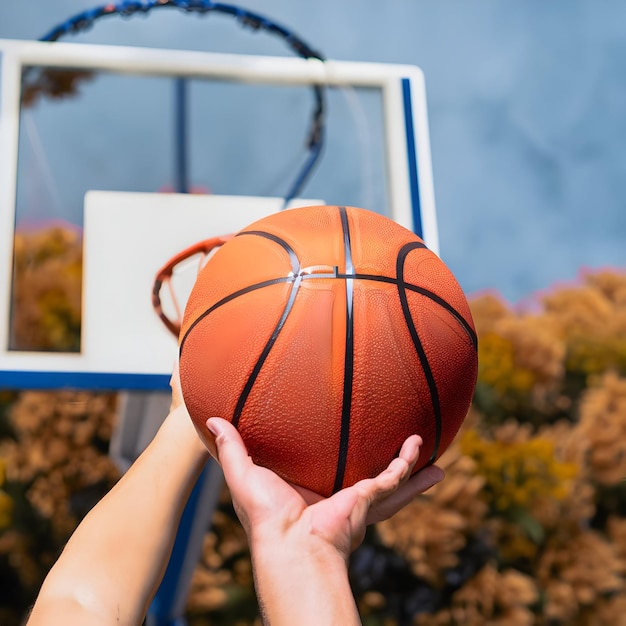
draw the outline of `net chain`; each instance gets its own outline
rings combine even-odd
[[[54,42],[65,36],[87,30],[101,17],[116,15],[130,17],[136,14],[146,14],[157,8],[171,8],[202,15],[213,12],[231,16],[243,26],[256,31],[263,31],[282,38],[286,44],[297,56],[307,59],[325,60],[324,56],[309,45],[289,29],[264,16],[235,5],[207,0],[148,0],[143,2],[127,0],[116,4],[112,3],[96,7],[73,16],[55,27],[39,40],[46,42]],[[298,195],[306,183],[321,153],[324,140],[325,120],[325,103],[323,86],[316,84],[312,86],[314,94],[314,108],[307,140],[307,147],[309,154],[299,173],[285,197],[285,204]],[[54,89],[49,80],[39,80],[39,88],[48,84],[48,89]]]

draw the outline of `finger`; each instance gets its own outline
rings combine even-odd
[[[419,452],[422,440],[418,435],[412,435],[405,440],[398,455],[383,472],[374,478],[360,481],[351,487],[341,490],[330,497],[326,502],[332,506],[333,512],[332,520],[343,519],[349,520],[351,539],[349,548],[353,549],[362,541],[370,509],[375,503],[388,497],[407,481],[419,456]],[[316,520],[316,530],[324,535],[324,530],[331,521],[323,517]],[[309,504],[322,497],[314,495]],[[337,521],[332,521],[333,526]]]
[[[412,501],[415,497],[429,489],[444,478],[444,472],[438,466],[430,466],[421,470],[409,478],[407,482],[401,484],[397,490],[390,494],[385,498],[374,503],[368,513],[367,520],[367,524],[374,524],[389,518],[394,515]]]
[[[412,435],[406,439],[402,446],[398,456],[403,459],[412,466],[416,463],[419,456],[421,446],[423,445],[423,439],[418,435]]]
[[[386,499],[398,489],[402,484],[408,480],[411,472],[419,456],[419,451],[422,440],[419,436],[413,435],[406,439],[398,455],[381,474],[372,479],[366,479],[358,482],[351,488],[344,489],[334,494],[330,499],[333,503],[337,515],[349,518],[358,523],[359,519],[364,522],[370,508],[375,502]],[[312,498],[312,502],[318,501]],[[322,499],[320,495],[316,497]]]
[[[418,458],[421,440],[417,435],[407,439],[403,445],[399,455],[389,465],[383,472],[374,478],[356,483],[354,491],[359,494],[358,500],[353,503],[353,509],[350,514],[351,525],[353,529],[351,549],[353,550],[363,541],[366,526],[371,523],[370,519],[376,517],[390,517],[391,511],[384,505],[399,492],[404,493],[404,489],[410,482],[410,475]],[[408,503],[411,497],[399,498],[397,510],[394,506],[394,513],[401,508],[400,502]]]
[[[241,484],[250,468],[253,467],[253,463],[248,453],[244,443],[237,429],[228,421],[217,417],[211,417],[206,424],[207,428],[211,434],[215,437],[215,445],[217,452],[217,459],[221,466],[226,480],[230,487],[235,489]]]
[[[369,500],[370,504],[385,499],[399,488],[402,484],[408,480],[419,457],[420,447],[422,443],[422,439],[417,435],[412,435],[405,440],[399,453],[398,457],[394,458],[385,470],[373,479],[362,481],[356,485]]]

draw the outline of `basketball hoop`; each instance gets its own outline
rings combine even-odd
[[[123,0],[118,3],[109,3],[78,13],[52,29],[39,40],[45,42],[55,42],[68,35],[74,35],[89,29],[101,18],[115,16],[127,18],[137,15],[146,15],[157,9],[169,8],[196,15],[221,14],[232,18],[241,25],[255,32],[263,32],[282,39],[286,46],[297,56],[304,59],[315,59],[324,62],[325,57],[290,29],[268,17],[236,5],[208,0]],[[320,84],[311,84],[314,101],[310,124],[305,142],[306,156],[297,173],[284,195],[284,208],[303,191],[321,157],[325,138],[326,120],[325,87]],[[92,72],[70,69],[43,68],[36,72],[30,67],[25,74],[24,105],[33,104],[42,93],[58,98],[77,92],[80,82],[92,77]],[[178,98],[185,99],[184,78],[178,81]],[[179,112],[179,123],[184,123],[184,105]],[[184,170],[184,157],[179,156],[179,167]],[[186,188],[177,190],[186,193]],[[183,173],[181,180],[186,179]]]
[[[233,235],[225,235],[203,240],[183,250],[170,259],[157,273],[154,281],[152,293],[152,304],[156,313],[168,330],[178,339],[182,320],[182,310],[185,308],[180,306],[172,281],[174,273],[184,262],[199,254],[197,273],[203,268],[209,254],[231,239]],[[161,295],[163,285],[167,286],[175,311],[176,320],[170,319],[163,310]]]

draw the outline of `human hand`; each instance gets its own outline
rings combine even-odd
[[[415,434],[406,440],[399,454],[382,473],[374,478],[363,480],[326,498],[301,487],[289,484],[269,469],[255,465],[250,457],[238,432],[228,421],[218,418],[210,418],[207,423],[208,430],[214,435],[218,461],[222,467],[237,514],[248,536],[253,550],[256,542],[293,540],[298,545],[308,546],[313,542],[337,551],[346,562],[349,555],[363,540],[367,524],[378,522],[390,517],[411,501],[415,497],[443,479],[443,471],[435,466],[428,467],[410,476],[418,458],[422,439]]]

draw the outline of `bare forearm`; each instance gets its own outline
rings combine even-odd
[[[338,553],[321,544],[317,545],[315,541],[289,540],[283,539],[252,544],[252,554],[256,591],[265,626],[314,626],[325,625],[357,626],[361,623],[349,583],[345,561]]]
[[[208,454],[199,440],[183,408],[170,414],[154,439],[138,460],[83,521],[72,537],[45,582],[30,619],[29,626],[58,623],[59,615],[54,616],[57,607],[72,605],[77,613],[77,624],[89,616],[103,624],[139,624],[164,572],[184,506],[196,480],[208,458]]]

